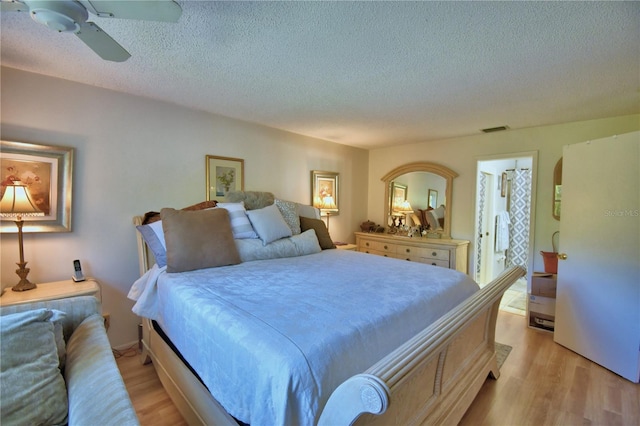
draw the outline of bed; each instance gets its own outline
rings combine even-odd
[[[152,361],[168,392],[189,424],[285,424],[383,424],[458,423],[488,375],[498,378],[494,344],[494,331],[499,301],[504,291],[525,272],[522,268],[511,268],[482,290],[465,275],[446,269],[341,250],[313,250],[296,255],[246,261],[231,265],[173,273],[150,262],[148,246],[138,234],[138,243],[142,278],[136,282],[139,293],[154,294],[143,310],[143,361]],[[295,237],[298,250],[317,234],[308,230]],[[139,226],[142,217],[133,219]]]

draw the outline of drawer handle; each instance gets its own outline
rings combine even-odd
[[[386,246],[385,244],[384,249],[387,250],[388,248],[387,244]]]
[[[435,263],[433,263],[430,265],[436,266],[438,265],[434,262]]]
[[[371,244],[369,242],[365,242],[365,244],[367,247]]]
[[[410,248],[406,248],[406,253],[410,253],[411,251],[411,249]]]
[[[437,252],[433,251],[435,252],[432,252],[432,256],[435,256],[433,257],[437,256]]]
[[[406,258],[405,260],[407,261],[411,261],[410,258]]]

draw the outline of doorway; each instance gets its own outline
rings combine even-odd
[[[475,229],[474,278],[482,288],[507,268],[514,265],[522,265],[530,272],[533,264],[533,233],[534,217],[537,152],[528,152],[497,156],[477,158],[477,171]],[[528,290],[527,278],[521,278],[505,294],[502,301],[501,309],[521,315],[526,315],[526,302]]]

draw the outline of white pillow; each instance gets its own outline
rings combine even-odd
[[[161,220],[148,224],[136,226],[143,238],[153,253],[157,264],[160,267],[166,266],[166,244]]]
[[[217,207],[226,209],[229,213],[234,239],[257,239],[258,237],[251,224],[247,216],[245,207],[244,206],[244,201],[239,203],[218,203]]]
[[[254,229],[265,246],[274,241],[283,238],[292,236],[291,228],[288,226],[275,203],[264,208],[255,210],[248,210],[246,213]]]
[[[259,240],[244,239],[235,241],[242,262],[290,257],[300,256],[318,253],[322,251],[314,230],[310,229],[297,235],[275,241],[265,246],[263,246]]]

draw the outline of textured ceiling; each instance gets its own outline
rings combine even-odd
[[[178,1],[184,12],[178,23],[162,23],[89,17],[133,55],[126,63],[104,62],[72,34],[58,34],[31,20],[27,13],[1,13],[1,62],[6,66],[160,100],[336,142],[366,148],[477,134],[483,128],[506,125],[513,129],[637,113],[640,109],[640,2],[236,2]]]

